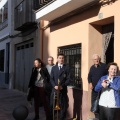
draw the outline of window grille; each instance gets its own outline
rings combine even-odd
[[[75,45],[70,45],[66,46],[58,47],[58,53],[63,53],[65,56],[65,63],[68,64],[71,70],[71,74],[72,80],[70,82],[70,86],[76,87],[77,88],[82,89],[82,85],[81,74],[81,44],[73,44]]]

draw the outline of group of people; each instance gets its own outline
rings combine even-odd
[[[50,56],[48,59],[48,65],[46,65],[38,58],[34,60],[34,67],[33,67],[31,76],[29,84],[29,88],[28,101],[31,101],[32,97],[34,100],[35,116],[34,120],[39,120],[39,107],[42,102],[42,106],[44,106],[44,108],[46,116],[46,120],[53,120],[53,109],[54,93],[57,93],[59,89],[59,100],[61,109],[60,112],[60,120],[65,120],[66,118],[67,104],[67,84],[68,86],[71,79],[70,69],[68,65],[64,64],[64,54],[60,53],[57,57],[57,63],[55,64],[53,63],[54,61],[53,57]],[[94,64],[92,65],[88,74],[88,79],[89,87],[91,90],[91,112],[93,112],[94,103],[99,93],[99,114],[94,113],[96,114],[94,115],[101,120],[118,120],[117,116],[120,112],[120,76],[116,76],[119,70],[117,63],[112,62],[108,64],[108,66],[104,63],[101,62],[101,58],[98,54],[94,54],[93,57],[93,62]]]
[[[31,101],[33,97],[34,100],[35,116],[33,120],[39,120],[39,106],[41,106],[41,104],[44,108],[46,117],[46,120],[53,120],[53,105],[54,93],[57,93],[59,89],[59,95],[60,93],[59,100],[61,109],[60,112],[60,120],[64,120],[66,119],[67,101],[67,86],[69,83],[71,79],[70,76],[70,70],[68,66],[69,65],[64,64],[64,54],[60,53],[59,53],[57,57],[57,62],[58,63],[54,64],[54,60],[52,56],[48,57],[48,65],[46,65],[38,58],[34,60],[34,66],[32,70],[32,73],[30,78],[29,87],[28,85],[29,90],[28,97],[27,96],[28,101]],[[59,83],[59,87],[58,85]]]
[[[88,75],[88,79],[89,87],[92,91],[91,92],[91,112],[95,112],[93,111],[94,106],[94,102],[95,102],[99,94],[99,110],[98,114],[95,113],[95,116],[100,120],[119,120],[120,118],[120,117],[117,116],[120,114],[120,76],[117,76],[118,70],[119,72],[119,68],[117,64],[117,63],[112,62],[107,65],[101,62],[101,58],[98,54],[94,54],[93,57],[93,63],[94,63],[91,67]]]

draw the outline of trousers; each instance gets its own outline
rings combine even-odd
[[[60,114],[60,120],[65,120],[66,119],[66,115],[67,107],[68,106],[67,103],[67,93],[60,93],[60,98],[59,96],[60,100],[59,103],[60,101],[60,109],[61,107]],[[54,98],[53,100],[54,96],[54,92],[51,93],[50,104],[50,110],[51,118],[54,118],[53,117],[53,104]],[[52,120],[53,119],[51,119],[51,120]]]
[[[39,110],[40,102],[43,106],[45,111],[46,117],[49,117],[50,113],[49,105],[47,99],[47,95],[46,97],[45,91],[43,87],[35,87],[35,92],[33,93],[35,93],[34,97],[34,101],[35,115],[38,116],[39,116]]]
[[[119,116],[120,114],[120,108],[111,108],[100,106],[99,107],[99,120],[120,120]]]
[[[95,92],[93,88],[91,95],[91,111],[92,113],[93,104],[96,99],[98,95],[98,92]]]

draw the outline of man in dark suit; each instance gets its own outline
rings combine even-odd
[[[54,66],[53,67],[51,73],[51,77],[50,81],[52,85],[53,88],[52,89],[50,104],[51,110],[51,116],[53,119],[52,111],[53,113],[53,101],[54,93],[57,93],[59,89],[59,95],[60,109],[61,107],[60,112],[60,120],[65,120],[66,116],[67,106],[67,84],[68,86],[71,78],[70,77],[70,71],[69,67],[65,64],[64,63],[64,54],[60,53],[61,54],[58,54],[57,60],[57,64]],[[58,78],[60,82],[59,84],[61,85],[58,87]]]

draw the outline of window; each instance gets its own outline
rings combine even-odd
[[[2,9],[0,9],[0,23],[2,23]]]
[[[22,45],[18,47],[17,46],[17,50],[26,49],[27,48],[34,47],[34,43],[32,42],[28,43]]]
[[[18,7],[18,11],[21,12],[23,11],[23,3],[21,3]]]
[[[4,50],[0,50],[0,71],[4,72]]]
[[[0,30],[5,29],[3,28],[7,27],[8,23],[8,1],[0,10]]]
[[[8,19],[8,2],[7,2],[4,7],[4,8],[3,21],[4,21]]]
[[[0,10],[0,23],[2,23],[6,20],[8,19],[8,1]]]
[[[65,56],[65,63],[68,64],[71,70],[71,74],[72,80],[70,83],[70,86],[76,87],[77,88],[82,89],[82,85],[81,74],[81,44],[73,44],[75,45],[70,45],[66,46],[58,47],[58,53],[63,53]]]

